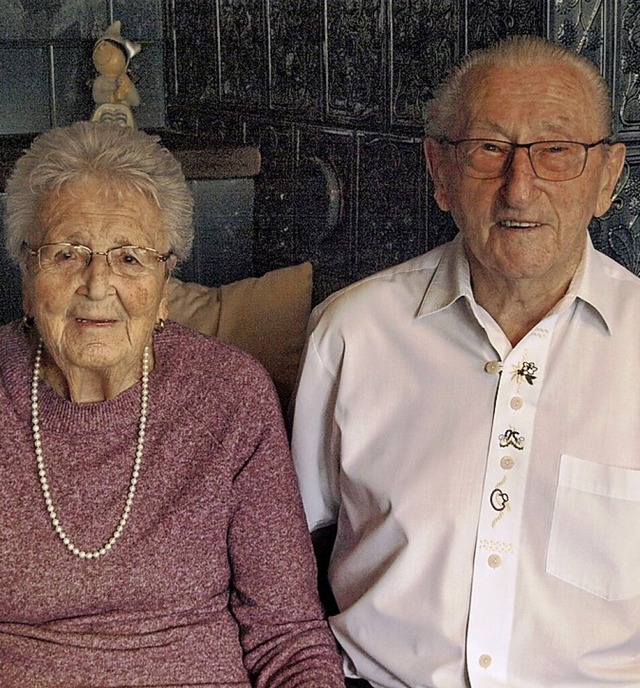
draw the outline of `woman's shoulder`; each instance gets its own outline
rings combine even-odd
[[[233,345],[211,336],[206,335],[172,321],[168,321],[164,332],[157,334],[154,339],[154,349],[158,350],[160,354],[170,360],[171,364],[175,365],[182,361],[193,371],[199,368],[203,368],[210,371],[217,368],[227,369],[231,367],[240,369],[245,368],[263,370],[262,366],[253,356]]]
[[[21,326],[21,322],[19,320],[15,320],[2,325],[0,325],[0,340],[4,343],[10,343],[15,345],[25,341],[24,333]]]
[[[264,392],[272,387],[271,379],[262,365],[248,353],[232,345],[210,336],[205,335],[174,322],[169,321],[164,332],[157,334],[154,339],[154,348],[159,371],[173,380],[176,384],[186,384],[191,390],[202,385],[213,391],[224,391],[225,396],[231,394],[253,396],[258,389]]]
[[[226,433],[240,424],[246,431],[259,433],[264,426],[282,423],[279,401],[272,380],[261,364],[247,353],[231,345],[169,321],[164,332],[154,335],[156,363],[152,379],[152,395],[165,414],[179,415],[185,425],[197,424],[200,431],[216,436]]]
[[[14,369],[18,362],[27,362],[29,350],[29,345],[22,329],[20,321],[13,321],[0,326],[0,367],[7,365]]]
[[[4,325],[0,326],[0,397],[10,398],[19,407],[28,408],[28,396],[32,364],[30,358],[30,346],[19,321],[15,321]]]

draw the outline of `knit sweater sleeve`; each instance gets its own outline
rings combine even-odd
[[[267,382],[255,385],[255,395],[242,404],[235,443],[244,459],[238,467],[234,481],[234,508],[229,530],[229,555],[232,572],[232,610],[238,622],[247,670],[255,688],[343,688],[344,682],[335,642],[323,617],[317,596],[315,565],[289,452],[288,443],[274,391]]]

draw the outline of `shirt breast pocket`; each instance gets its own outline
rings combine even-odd
[[[640,594],[640,471],[612,466],[601,465],[568,455],[562,455],[548,551],[546,569],[548,573],[597,596],[610,601],[628,599]]]

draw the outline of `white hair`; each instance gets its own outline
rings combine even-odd
[[[468,91],[478,71],[488,67],[500,66],[526,67],[535,64],[547,64],[552,63],[574,68],[591,88],[594,96],[593,109],[603,128],[603,137],[612,135],[612,108],[610,90],[595,64],[585,57],[574,52],[568,48],[537,36],[512,36],[483,49],[470,53],[452,71],[425,107],[425,129],[427,136],[439,140],[448,136],[461,116]]]
[[[159,144],[159,138],[134,129],[116,125],[91,122],[77,122],[68,127],[53,128],[36,138],[27,152],[18,160],[6,186],[6,245],[9,255],[20,264],[23,245],[38,241],[42,229],[38,224],[38,215],[42,201],[51,191],[58,190],[65,185],[96,178],[118,193],[132,191],[141,193],[157,205],[162,222],[160,230],[165,232],[171,250],[180,261],[189,255],[193,239],[193,199],[179,163],[170,152]]]

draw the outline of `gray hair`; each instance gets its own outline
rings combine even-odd
[[[425,107],[425,125],[426,135],[437,140],[447,137],[458,121],[470,86],[477,71],[487,67],[498,66],[526,67],[535,64],[546,64],[553,63],[573,68],[582,76],[593,91],[595,111],[605,129],[603,136],[610,136],[612,131],[612,103],[609,88],[594,63],[566,47],[537,36],[512,36],[481,50],[475,51],[466,56],[452,71]]]
[[[159,144],[159,137],[118,125],[89,122],[76,122],[70,126],[51,129],[36,138],[27,152],[18,160],[6,186],[6,245],[8,253],[17,263],[21,263],[22,245],[34,239],[34,232],[38,231],[38,215],[42,201],[47,194],[69,184],[96,177],[112,188],[142,193],[157,205],[171,250],[180,261],[188,258],[193,239],[193,198],[179,163],[170,152]]]

